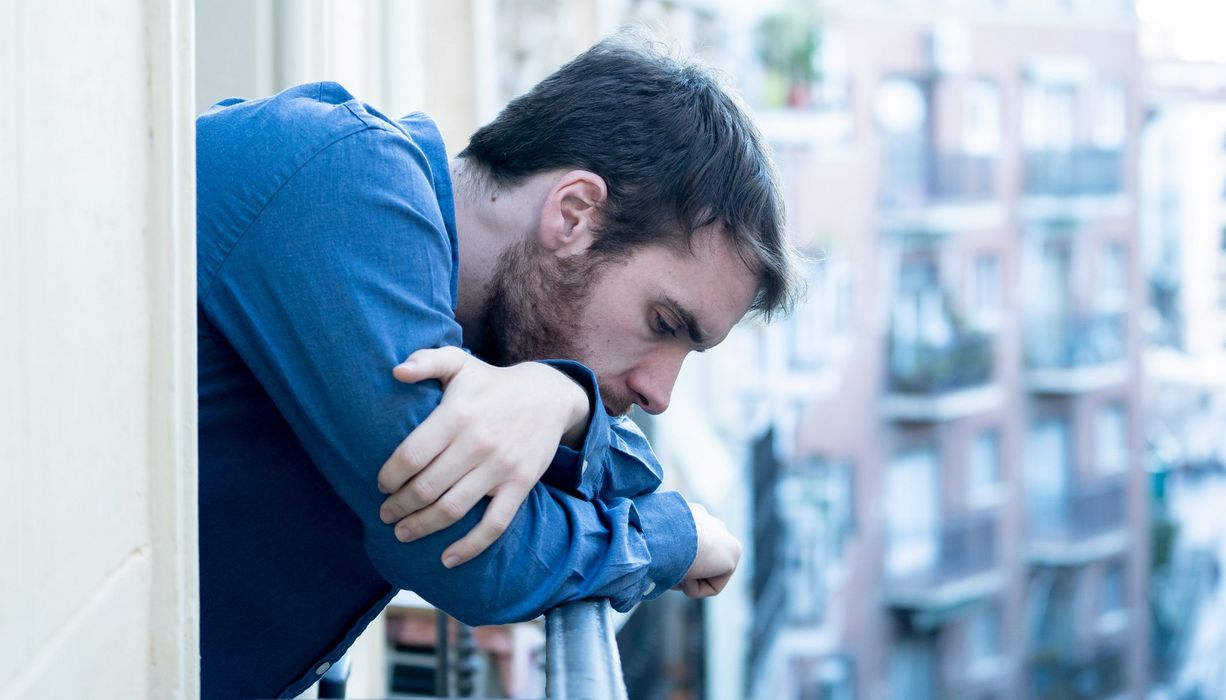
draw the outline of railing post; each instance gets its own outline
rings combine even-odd
[[[570,603],[550,611],[546,614],[547,652],[547,697],[551,700],[627,700],[626,692],[608,600],[585,600]]]
[[[456,693],[459,698],[469,698],[475,696],[476,677],[477,673],[476,646],[473,629],[461,623],[457,626],[456,641],[456,659],[455,663]]]
[[[435,697],[450,697],[449,679],[450,675],[449,649],[450,645],[449,632],[449,617],[441,610],[436,610],[435,684]]]

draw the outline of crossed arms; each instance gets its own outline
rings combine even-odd
[[[414,143],[390,129],[355,120],[353,129],[296,166],[253,213],[234,211],[235,221],[201,222],[233,228],[215,236],[221,242],[217,265],[201,264],[210,273],[200,280],[200,309],[236,350],[293,429],[314,463],[362,524],[364,548],[377,570],[391,585],[412,590],[471,625],[529,619],[562,602],[585,597],[607,597],[621,610],[680,582],[693,561],[699,544],[689,505],[676,493],[654,493],[660,470],[648,448],[603,411],[592,373],[572,367],[591,402],[581,450],[558,449],[544,483],[533,484],[512,517],[501,504],[492,525],[504,532],[483,553],[455,569],[443,567],[443,551],[480,522],[491,502],[484,498],[450,527],[403,543],[379,516],[383,500],[376,474],[400,443],[440,405],[443,390],[436,381],[396,382],[386,370],[419,348],[459,347],[461,339],[452,311],[454,258],[446,225],[431,202],[435,185],[420,164],[426,158]],[[201,180],[201,200],[243,185],[238,155],[220,148],[202,148],[198,167],[212,176]],[[606,489],[609,474],[642,474],[638,487],[619,492]]]

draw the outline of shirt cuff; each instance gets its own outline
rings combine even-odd
[[[678,584],[692,565],[697,553],[697,535],[695,523],[689,505],[678,492],[651,493],[633,500],[651,559],[641,594],[642,600],[651,600],[658,597]]]
[[[540,362],[555,369],[569,377],[583,388],[589,399],[589,421],[579,450],[562,445],[557,448],[553,459],[541,479],[542,483],[591,499],[596,497],[602,477],[603,460],[593,458],[609,448],[610,418],[604,408],[595,374],[585,366],[572,360],[545,360]]]

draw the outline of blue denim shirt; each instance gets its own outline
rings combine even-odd
[[[268,99],[223,101],[197,121],[198,243],[199,476],[202,684],[205,698],[295,695],[316,681],[399,589],[410,589],[469,625],[528,620],[561,603],[585,597],[608,597],[619,610],[662,593],[677,583],[696,555],[696,535],[687,504],[676,493],[655,493],[662,473],[645,440],[631,422],[606,415],[592,372],[574,362],[553,362],[585,386],[592,400],[592,417],[581,451],[562,448],[503,536],[481,556],[451,571],[441,567],[440,552],[480,520],[484,502],[450,529],[405,545],[380,520],[376,473],[401,440],[433,410],[442,395],[436,382],[406,385],[393,380],[390,368],[419,348],[462,345],[461,330],[454,317],[458,261],[452,192],[445,149],[435,125],[422,114],[391,121],[331,82],[299,86]]]

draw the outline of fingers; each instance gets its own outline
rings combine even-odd
[[[686,579],[681,584],[681,590],[688,598],[702,598],[714,595],[714,593],[705,579]]]
[[[732,573],[728,573],[720,576],[701,579],[684,579],[679,586],[680,590],[689,598],[703,598],[717,595],[724,589],[731,578]]]
[[[427,379],[438,379],[445,386],[463,367],[469,356],[458,348],[452,347],[417,350],[402,363],[393,368],[393,376],[401,382],[413,383]]]
[[[378,488],[382,494],[395,494],[402,490],[406,483],[431,464],[444,450],[450,443],[454,430],[446,412],[437,409],[406,437],[380,469],[377,478]],[[448,482],[435,496],[435,497],[453,483]],[[406,515],[411,511],[399,512],[399,517]],[[394,517],[384,522],[393,522],[398,517]]]
[[[448,568],[453,568],[474,558],[483,552],[506,531],[527,494],[527,490],[511,487],[499,489],[489,504],[481,520],[469,533],[446,549],[443,554],[443,564]]]
[[[490,490],[490,486],[481,475],[484,470],[477,470],[465,476],[433,502],[402,519],[395,525],[395,535],[401,542],[410,542],[440,531],[462,519]]]
[[[475,451],[474,445],[453,443],[449,445],[423,469],[416,469],[416,473],[383,502],[380,508],[380,519],[386,523],[393,523],[433,504],[455,487],[466,475],[490,471],[478,469],[486,456]],[[496,486],[496,482],[485,483],[486,493]],[[404,469],[410,471],[416,468],[406,465]],[[487,478],[493,479],[493,474],[486,473]],[[426,449],[426,454],[434,450]]]

